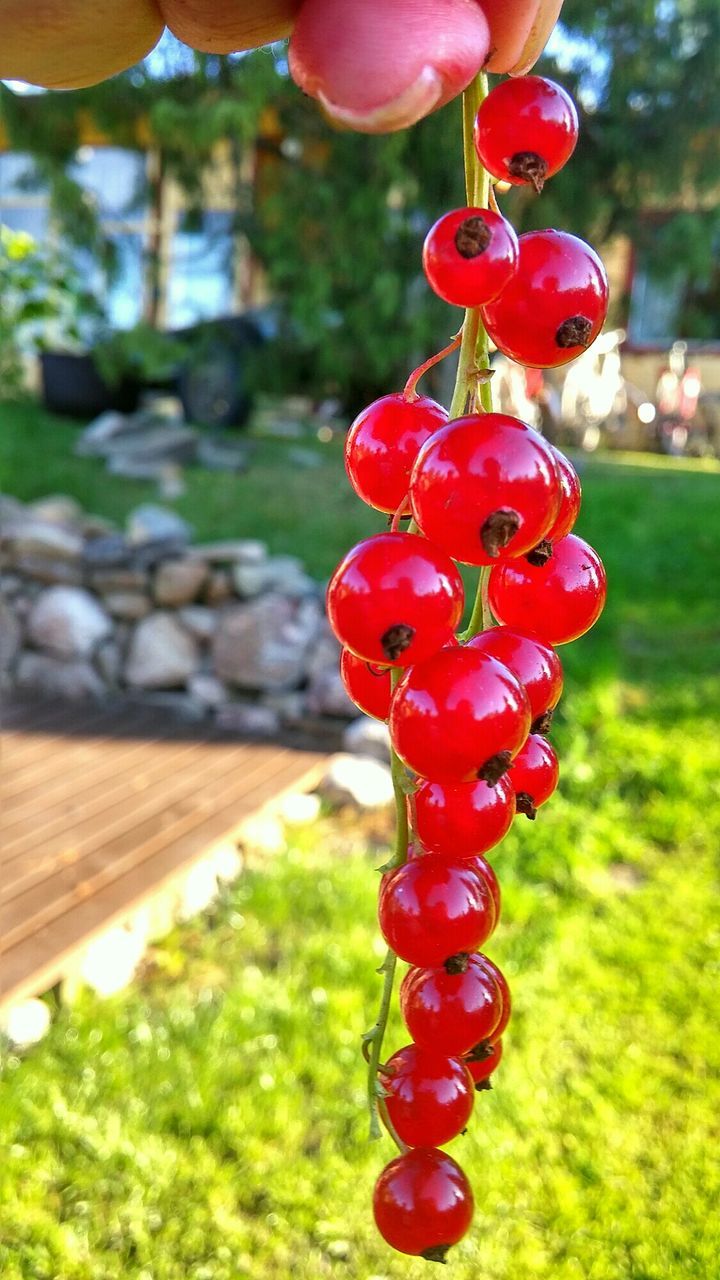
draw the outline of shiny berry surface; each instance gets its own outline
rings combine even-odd
[[[432,1049],[442,1047],[442,1051],[452,1056],[467,1053],[477,1042],[498,1037],[502,1032],[497,1030],[504,1016],[503,994],[484,956],[469,955],[465,971],[449,973],[444,966],[411,968],[405,976],[400,989],[401,1012],[410,1036],[416,1044]]]
[[[483,1086],[494,1073],[502,1058],[502,1040],[497,1040],[495,1044],[491,1045],[487,1042],[482,1042],[463,1059],[476,1086]]]
[[[538,638],[511,627],[500,626],[489,628],[471,639],[467,647],[488,654],[503,663],[517,678],[525,690],[529,701],[533,726],[540,722],[545,728],[549,727],[550,714],[559,702],[563,686],[563,674],[560,659],[551,647]],[[533,731],[540,732],[540,724]]]
[[[471,649],[460,647],[445,649],[411,669],[399,682],[392,699],[389,722],[391,740],[395,750],[406,765],[423,778],[441,782],[497,781],[525,741],[531,724],[529,701],[520,684],[508,669],[495,659]]]
[[[606,576],[602,562],[596,551],[576,535],[571,534],[555,544],[552,557],[542,566],[533,566],[524,559],[492,570],[489,582],[489,600],[495,616],[506,625],[534,632],[548,644],[559,645],[573,641],[590,629],[600,616],[606,599]]]
[[[374,1189],[373,1206],[375,1221],[380,1234],[389,1245],[400,1252],[443,1262],[446,1250],[465,1235],[471,1224],[474,1206],[470,1185],[460,1166],[444,1152],[428,1146],[413,1148],[392,1160],[380,1174]]]
[[[491,935],[495,922],[495,907],[487,885],[465,861],[448,859],[429,854],[411,860],[383,878],[379,895],[378,920],[384,939],[400,958],[415,966],[438,966],[456,952],[476,950]]]
[[[410,501],[415,519],[425,535],[461,563],[488,566],[520,555],[534,548],[557,518],[562,496],[555,461],[547,442],[535,431],[516,417],[498,413],[483,413],[452,420],[430,438],[420,450],[411,474]]]
[[[524,813],[530,820],[536,817],[536,810],[548,800],[557,787],[559,778],[559,765],[557,756],[554,750],[544,737],[532,733],[511,766],[510,776],[515,792],[518,812]]]
[[[484,208],[466,207],[446,213],[435,223],[426,236],[423,252],[423,265],[428,282],[435,293],[448,303],[465,308],[478,306],[496,297],[506,285],[516,269],[518,257],[518,239],[513,227],[502,215]]]
[[[468,1068],[460,1058],[448,1057],[441,1052],[419,1048],[412,1043],[396,1052],[381,1071],[381,1081],[387,1093],[385,1104],[391,1122],[400,1139],[410,1146],[442,1146],[453,1139],[466,1127],[474,1106],[473,1082]]]
[[[571,361],[589,347],[599,334],[606,316],[608,301],[608,283],[604,267],[595,251],[582,240],[565,232],[541,230],[519,236],[519,260],[516,272],[499,297],[482,308],[483,319],[491,339],[502,353],[523,365],[541,368],[557,367]]]
[[[448,421],[447,411],[430,398],[421,396],[409,401],[399,392],[378,399],[361,412],[353,423],[346,438],[345,451],[345,466],[350,483],[358,496],[371,507],[387,513],[395,513],[407,495],[409,484],[409,474],[420,447],[431,434]],[[411,513],[408,504],[405,513]]]
[[[484,954],[475,957],[478,966],[495,985],[500,998],[501,1012],[498,1022],[489,1038],[491,1043],[495,1043],[503,1034],[510,1020],[512,1009],[512,1002],[510,990],[506,978],[497,965]]]
[[[562,87],[549,79],[537,76],[522,76],[497,83],[478,109],[474,131],[475,147],[482,164],[495,178],[516,185],[532,185],[539,193],[545,180],[558,172],[572,155],[578,139],[578,117],[574,102]]]
[[[561,500],[560,509],[554,523],[544,536],[549,541],[554,543],[570,533],[577,519],[580,509],[582,497],[581,483],[576,470],[564,453],[552,446],[551,447],[555,460],[561,488]]]
[[[502,840],[510,828],[515,812],[515,798],[509,775],[505,774],[493,787],[484,781],[456,784],[424,782],[414,795],[417,838],[427,852],[455,858],[466,858],[486,852]]]
[[[499,921],[501,913],[501,891],[499,882],[492,866],[483,855],[477,855],[469,860],[469,864],[476,873],[483,879],[491,895],[495,911],[495,928]],[[501,783],[506,780],[502,778]]]
[[[445,552],[417,535],[405,533],[377,534],[355,545],[340,563],[329,583],[327,594],[328,619],[338,640],[356,655],[374,664],[406,666],[428,657],[442,647],[456,629],[462,615],[464,595],[459,571]]]
[[[385,721],[388,717],[391,696],[392,692],[390,670],[377,667],[356,656],[348,649],[343,649],[340,661],[340,674],[345,689],[351,699],[360,710],[377,719]]]

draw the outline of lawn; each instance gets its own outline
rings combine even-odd
[[[533,825],[521,818],[493,860],[504,888],[504,919],[489,949],[511,979],[516,1007],[494,1091],[479,1097],[470,1130],[449,1148],[471,1174],[477,1202],[474,1230],[450,1257],[449,1275],[468,1280],[712,1280],[720,1251],[718,1136],[720,1049],[716,1028],[720,944],[717,911],[720,810],[720,629],[717,578],[720,538],[717,474],[636,459],[588,463],[580,528],[606,560],[611,586],[607,611],[593,633],[562,653],[569,678],[554,738],[562,758],[561,791]],[[381,982],[373,899],[385,820],[357,824],[344,816],[290,832],[287,853],[251,867],[213,916],[186,927],[153,949],[143,975],[128,993],[103,1004],[89,996],[59,1014],[47,1040],[22,1058],[5,1054],[0,1085],[0,1273],[4,1280],[316,1280],[397,1280],[428,1275],[428,1264],[395,1256],[376,1238],[369,1210],[372,1181],[393,1148],[367,1144],[360,1034],[373,1020]],[[266,532],[274,517],[260,509],[268,494],[282,516],[273,545],[309,555],[315,572],[327,572],[347,541],[372,524],[343,489],[338,445],[328,446],[323,468],[287,475],[261,444],[256,471],[237,482],[198,475],[191,492],[225,493],[223,532]],[[59,473],[43,451],[42,475],[20,466],[16,490],[26,496],[63,488],[86,500],[89,472]],[[120,487],[99,477],[90,505],[122,515]],[[404,1042],[395,1021],[387,1050]]]

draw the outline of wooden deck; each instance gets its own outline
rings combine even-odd
[[[63,975],[74,956],[110,924],[121,920],[218,846],[236,837],[244,821],[286,792],[310,787],[324,759],[321,754],[273,744],[251,743],[196,725],[187,725],[148,710],[17,703],[3,708],[0,740],[0,1006],[47,989]]]

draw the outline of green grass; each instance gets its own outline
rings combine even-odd
[[[639,461],[594,461],[584,470],[585,498],[580,530],[605,556],[611,587],[606,614],[591,635],[562,652],[569,678],[555,737],[562,763],[561,791],[533,825],[521,819],[493,859],[504,887],[504,920],[489,949],[510,977],[516,1008],[494,1092],[479,1096],[470,1131],[449,1148],[470,1173],[478,1203],[473,1231],[451,1256],[449,1275],[467,1280],[714,1280],[720,1248],[718,1136],[720,1048],[716,1027],[720,942],[717,913],[720,806],[718,561],[720,554],[718,475]],[[374,1234],[369,1207],[372,1182],[392,1146],[367,1144],[359,1034],[374,1018],[380,984],[373,898],[384,833],[381,819],[358,826],[345,818],[291,833],[287,853],[249,871],[212,918],[184,928],[153,949],[143,976],[127,994],[104,1003],[88,997],[59,1014],[47,1041],[23,1057],[6,1056],[0,1084],[0,1273],[4,1280],[304,1280],[427,1277],[429,1264],[394,1256]],[[336,455],[327,469],[322,545],[313,564],[322,572],[363,525],[344,489]],[[72,488],[44,462],[35,492]],[[300,528],[276,540],[282,551],[299,547]],[[404,1041],[395,1019],[387,1050]],[[329,513],[336,501],[344,522],[336,530]],[[111,509],[98,488],[95,508]],[[301,478],[314,489],[317,470]],[[318,502],[308,487],[306,512]]]

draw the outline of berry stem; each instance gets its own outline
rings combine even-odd
[[[411,402],[419,397],[416,388],[419,381],[429,370],[454,352],[461,345],[462,337],[462,330],[452,338],[450,343],[437,353],[429,358],[411,373],[403,390],[403,397]]]

